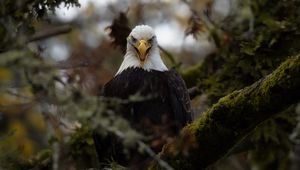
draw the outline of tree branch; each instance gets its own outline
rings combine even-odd
[[[158,45],[159,48],[166,56],[171,62],[173,65],[176,65],[176,62],[174,58],[171,53],[170,53],[162,47],[163,46]]]
[[[27,41],[27,43],[35,41],[41,40],[54,36],[67,33],[71,31],[72,29],[73,28],[69,25],[64,25],[60,26],[49,29],[44,30],[36,33],[30,37]]]
[[[222,98],[198,119],[194,122],[183,129],[182,134],[186,136],[188,134],[196,139],[197,147],[189,147],[189,156],[184,156],[184,153],[181,152],[174,154],[174,145],[170,144],[166,145],[161,153],[161,157],[177,169],[203,169],[228,154],[232,148],[251,132],[254,128],[262,122],[284,109],[300,100],[300,55],[295,56],[295,57],[288,59],[279,66],[273,73],[251,85],[240,90],[234,92]],[[159,167],[153,164],[152,169],[159,169]]]
[[[73,61],[65,60],[57,62],[54,66],[58,69],[62,69],[63,70],[79,68],[87,67],[92,66],[99,63],[104,59],[102,58],[100,58],[96,60],[86,59],[82,59],[78,61],[77,60]]]
[[[188,89],[188,91],[189,95],[191,100],[195,98],[196,96],[201,94],[201,92],[198,88],[198,87],[195,86]]]

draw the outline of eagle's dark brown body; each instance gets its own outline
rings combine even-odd
[[[146,100],[125,104],[120,107],[119,113],[130,122],[131,126],[141,133],[149,137],[149,141],[147,141],[152,148],[156,151],[160,151],[162,145],[154,146],[150,144],[155,140],[159,141],[159,140],[163,141],[169,137],[174,137],[184,125],[191,121],[192,117],[189,96],[184,81],[173,70],[169,71],[157,71],[155,70],[147,71],[141,68],[128,68],[116,76],[104,86],[103,92],[103,96],[108,97],[117,97],[123,99],[127,99],[132,95],[137,95],[144,96]],[[113,151],[108,153],[111,153],[115,161],[125,164],[126,162],[131,161],[124,158],[123,154],[113,152],[119,152],[118,149],[122,150],[120,146],[113,146]],[[110,144],[110,141],[106,141],[105,146],[99,137],[95,137],[95,144],[99,155],[103,154],[103,149],[115,144]]]

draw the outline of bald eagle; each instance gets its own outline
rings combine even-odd
[[[189,95],[185,84],[182,78],[173,70],[168,70],[161,58],[156,37],[154,31],[150,26],[144,25],[139,25],[134,28],[127,38],[127,50],[123,61],[116,74],[103,88],[103,96],[108,97],[117,97],[123,99],[127,99],[132,95],[138,94],[144,96],[151,96],[147,99],[142,101],[125,104],[121,106],[119,111],[131,124],[137,131],[149,137],[148,141],[153,149],[158,152],[161,148],[163,143],[152,146],[153,141],[165,141],[166,138],[176,136],[182,127],[192,120],[192,116]],[[109,156],[119,163],[124,164],[141,162],[141,160],[135,156],[131,155],[131,160],[125,159],[125,156],[120,152],[121,148],[115,144],[111,144],[112,141],[117,141],[110,138],[105,140],[98,135],[94,135],[96,149],[99,157],[105,154],[103,149],[112,148]],[[142,169],[140,167],[136,169]]]

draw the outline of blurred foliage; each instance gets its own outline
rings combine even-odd
[[[111,26],[110,26],[106,28],[110,31],[109,35],[113,40],[113,44],[118,47],[120,47],[123,53],[125,53],[126,49],[127,40],[127,36],[128,36],[131,30],[129,27],[129,22],[127,17],[125,13],[121,12],[119,15],[119,17],[115,18]]]
[[[212,104],[221,97],[235,90],[251,84],[272,71],[288,56],[296,54],[299,50],[299,27],[300,23],[298,19],[300,14],[298,9],[299,1],[268,1],[250,1],[248,8],[252,9],[252,14],[251,18],[243,19],[244,16],[237,16],[237,18],[242,17],[240,23],[236,23],[235,20],[230,21],[226,20],[217,27],[213,29],[220,29],[210,34],[218,33],[219,38],[213,40],[222,42],[218,42],[222,45],[218,52],[208,57],[203,64],[184,73],[187,79],[191,76],[198,77],[197,82],[188,82],[189,86],[197,84],[209,97]],[[241,7],[241,10],[245,10],[246,7]],[[250,22],[254,22],[252,26]],[[194,71],[196,75],[192,75]]]
[[[1,150],[0,159],[0,169],[10,169],[14,170],[25,169],[50,169],[51,167],[51,163],[52,150],[48,149],[39,150],[39,151],[36,155],[32,156],[31,153],[26,153],[29,155],[20,155],[20,153],[25,152],[23,151],[29,148],[26,146],[33,146],[32,144],[28,144],[29,140],[25,137],[21,137],[20,139],[15,139],[15,137],[20,135],[14,134],[18,131],[16,129],[16,132],[12,132],[5,135],[7,136],[1,136],[0,143],[0,152]],[[18,146],[20,148],[15,148],[16,146],[12,144],[16,141],[14,140],[19,140],[23,141],[23,146]],[[32,157],[29,160],[28,157]],[[23,132],[19,132],[17,133],[21,133]]]
[[[266,121],[254,131],[251,137],[251,141],[255,144],[254,149],[249,152],[249,158],[255,163],[255,167],[262,170],[267,169],[276,169],[283,170],[289,168],[290,161],[289,154],[294,145],[289,136],[293,131],[297,123],[295,109],[294,107],[291,107],[285,111],[274,118]]]
[[[136,140],[140,139],[140,135],[130,128],[129,123],[115,114],[115,107],[124,101],[114,99],[108,100],[95,97],[100,93],[102,85],[113,76],[114,70],[121,58],[122,53],[111,47],[111,42],[103,38],[101,43],[91,43],[82,41],[83,37],[93,38],[96,34],[97,20],[107,22],[107,18],[92,14],[93,6],[84,11],[89,17],[78,16],[77,20],[69,22],[74,28],[73,32],[63,37],[59,37],[59,41],[65,41],[72,47],[70,57],[64,61],[57,63],[41,55],[43,43],[38,43],[36,52],[26,44],[37,28],[45,28],[52,24],[51,18],[58,24],[64,24],[50,17],[59,5],[63,3],[66,7],[80,6],[77,0],[48,0],[44,1],[34,0],[1,0],[0,5],[0,134],[0,169],[75,169],[94,168],[98,165],[91,135],[93,129],[106,136],[107,132],[117,133],[123,138],[124,145],[132,146]],[[197,86],[202,93],[201,100],[195,100],[196,105],[209,107],[221,97],[251,84],[273,71],[287,57],[300,52],[300,2],[296,0],[231,1],[232,8],[228,16],[219,18],[215,16],[212,9],[213,1],[182,0],[174,2],[189,8],[190,15],[187,20],[179,15],[173,16],[186,31],[187,36],[191,34],[199,41],[205,36],[217,49],[202,60],[198,57],[194,66],[188,65],[187,69],[177,68],[181,72],[189,87]],[[293,106],[276,117],[261,124],[251,135],[250,139],[254,149],[249,152],[248,158],[252,166],[261,169],[286,169],[290,164],[288,154],[294,146],[289,137],[298,122]],[[167,3],[157,1],[146,3],[134,1],[130,5],[129,12],[114,12],[115,19],[110,26],[105,28],[113,39],[112,43],[125,52],[126,39],[131,27],[153,17],[157,6],[162,13],[162,17],[167,17]],[[185,60],[189,60],[192,54],[180,49]],[[92,37],[81,34],[81,31],[85,33],[92,33]],[[112,5],[108,8],[112,11],[117,11]],[[112,14],[105,10],[107,16]],[[146,11],[150,11],[147,17]]]
[[[26,42],[26,38],[34,33],[34,25],[36,21],[43,19],[47,16],[49,10],[53,11],[57,7],[63,2],[66,6],[70,6],[74,5],[79,6],[78,0],[47,0],[43,1],[35,0],[19,0],[15,1],[11,0],[2,0],[0,3],[0,39],[2,40],[0,43],[0,51],[5,51],[14,47],[18,47],[22,46],[22,43]]]
[[[73,167],[82,168],[86,168],[97,167],[98,163],[96,157],[93,142],[91,135],[91,129],[96,129],[97,132],[104,134],[108,132],[117,133],[124,140],[124,144],[128,147],[133,145],[140,136],[135,131],[131,129],[127,121],[122,118],[115,113],[115,107],[124,101],[116,99],[108,100],[89,95],[83,91],[81,91],[70,84],[65,84],[58,76],[56,68],[51,62],[41,58],[34,53],[27,49],[21,50],[13,50],[0,54],[0,66],[20,75],[17,77],[18,83],[14,83],[13,79],[7,84],[0,84],[3,88],[2,91],[7,95],[2,97],[1,110],[5,116],[13,116],[10,114],[20,114],[19,119],[23,121],[24,117],[30,116],[30,112],[36,112],[34,118],[28,117],[30,125],[23,124],[15,117],[11,119],[7,127],[2,127],[4,130],[11,129],[17,130],[15,134],[2,144],[4,160],[0,160],[5,163],[3,168],[19,169],[35,167],[39,167],[44,164],[39,155],[35,149],[39,150],[39,146],[32,149],[35,145],[29,138],[37,140],[45,140],[45,134],[39,134],[34,131],[47,125],[47,134],[50,138],[50,146],[43,141],[36,141],[41,143],[45,146],[50,147],[54,150],[55,154],[48,154],[47,163],[46,167],[60,167],[64,169]],[[4,153],[11,148],[18,146],[11,159],[6,159],[9,155]],[[21,91],[20,93],[14,93],[10,87],[11,85]],[[22,91],[24,86],[30,89],[27,93]],[[32,156],[36,153],[38,158],[33,157],[29,160],[25,159]],[[32,133],[39,136],[28,137],[27,135],[32,135]],[[80,119],[80,123],[72,122]],[[67,160],[61,159],[64,156]],[[62,113],[67,115],[62,117]],[[42,120],[37,116],[42,116]],[[9,121],[8,118],[3,121]],[[44,123],[39,125],[40,121]]]
[[[74,133],[70,136],[70,140],[68,141],[66,146],[69,153],[66,155],[71,155],[74,160],[75,160],[76,166],[77,168],[82,169],[87,168],[83,165],[90,165],[90,167],[97,167],[97,158],[96,151],[94,147],[94,142],[92,136],[92,130],[86,126],[83,127],[79,129],[76,129],[75,133]]]

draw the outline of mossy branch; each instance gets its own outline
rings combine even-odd
[[[273,73],[251,85],[243,89],[234,92],[222,98],[207,111],[198,119],[183,129],[182,134],[188,134],[196,139],[197,147],[189,147],[189,156],[184,156],[181,152],[174,154],[173,145],[169,144],[165,146],[161,154],[162,159],[167,160],[171,165],[177,169],[203,169],[228,154],[233,147],[253,130],[259,124],[284,109],[300,100],[300,55],[289,58],[279,66]],[[157,169],[158,167],[154,165],[152,168]]]

